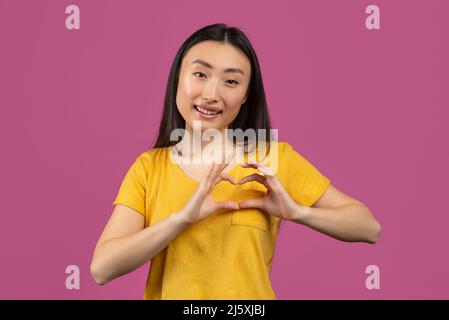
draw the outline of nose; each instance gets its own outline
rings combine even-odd
[[[217,96],[218,90],[217,81],[211,80],[212,81],[208,81],[204,88],[202,96],[205,102],[213,101],[217,101],[218,99],[218,94]]]

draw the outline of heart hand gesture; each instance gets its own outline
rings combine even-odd
[[[232,201],[216,201],[212,198],[211,193],[215,186],[222,180],[226,180],[235,185],[238,183],[232,176],[222,172],[229,163],[229,160],[219,164],[213,162],[210,166],[208,171],[204,174],[196,191],[192,197],[183,209],[182,214],[185,222],[190,225],[198,222],[207,218],[217,211],[225,209],[226,210],[239,210],[239,204]]]
[[[268,189],[266,195],[262,198],[245,200],[239,203],[239,209],[250,208],[257,208],[277,217],[288,220],[293,219],[295,212],[297,212],[299,205],[291,197],[287,191],[286,191],[281,182],[271,169],[260,162],[255,162],[250,160],[246,163],[241,164],[242,167],[247,168],[253,168],[258,169],[261,174],[255,173],[245,177],[238,181],[238,184],[243,184],[250,181],[255,181],[260,183]]]

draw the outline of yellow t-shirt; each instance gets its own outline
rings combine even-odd
[[[221,211],[187,228],[171,241],[162,251],[152,258],[143,299],[277,299],[270,282],[270,275],[276,239],[278,234],[281,219],[257,209],[243,209],[236,211]],[[145,226],[147,227],[164,219],[172,213],[182,209],[198,187],[200,182],[188,176],[174,161],[172,147],[152,148],[140,154],[128,170],[123,180],[113,205],[120,203],[141,213],[145,218]],[[278,148],[277,169],[276,174],[287,191],[296,202],[306,206],[312,206],[325,191],[330,184],[330,180],[298,153],[286,142],[278,142],[273,145]],[[216,201],[229,200],[239,202],[245,199],[263,197],[267,189],[255,180],[242,185],[233,185],[226,181],[221,181],[212,192],[212,196]],[[238,165],[227,172],[238,180],[258,171],[252,168],[244,168]],[[243,159],[248,160],[248,154]]]

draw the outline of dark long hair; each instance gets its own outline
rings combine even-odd
[[[170,135],[173,130],[181,128],[185,130],[185,121],[176,106],[176,98],[180,69],[183,58],[190,48],[201,42],[209,40],[217,41],[232,45],[242,50],[248,58],[251,64],[251,77],[248,89],[246,102],[241,106],[238,114],[231,124],[229,124],[228,129],[240,129],[244,132],[248,129],[254,129],[257,135],[259,129],[265,129],[265,141],[270,149],[270,143],[273,139],[271,132],[271,126],[269,116],[259,63],[255,52],[248,39],[241,30],[235,27],[229,27],[224,23],[209,25],[198,30],[191,35],[182,45],[175,56],[170,72],[164,100],[164,109],[159,128],[159,133],[154,148],[166,147],[174,145],[180,141],[170,141]],[[182,136],[177,139],[181,140]]]

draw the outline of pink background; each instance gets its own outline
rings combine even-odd
[[[446,203],[449,159],[448,144],[448,24],[449,3],[445,1],[161,1],[22,1],[0,0],[0,124],[1,148],[0,299],[142,299],[149,264],[100,288],[89,275],[89,265],[95,243],[111,212],[113,200],[126,171],[137,155],[152,146],[156,137],[170,65],[180,44],[197,29],[210,23],[223,22],[240,28],[247,34],[259,57],[273,126],[279,129],[279,140],[286,141],[330,178],[333,184],[366,204],[382,224],[382,235],[378,244],[344,243],[294,223],[283,224],[277,244],[271,279],[279,299],[336,299],[449,298],[447,241],[448,212]],[[79,5],[81,12],[81,30],[69,31],[65,28],[65,7],[70,4]],[[366,30],[364,9],[371,4],[379,5],[381,12],[381,30]],[[65,268],[71,264],[79,265],[81,272],[81,290],[67,290]],[[365,267],[371,264],[379,265],[381,290],[365,289]]]

